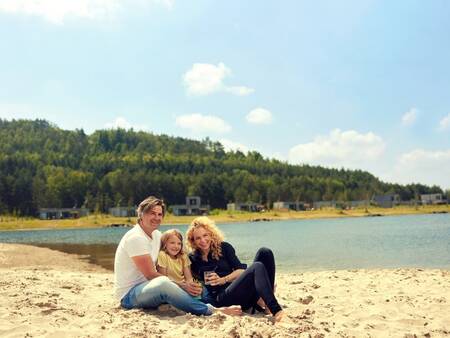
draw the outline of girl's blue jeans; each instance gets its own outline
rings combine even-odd
[[[211,315],[213,311],[213,307],[209,304],[206,304],[193,297],[165,276],[161,276],[134,286],[121,300],[121,306],[127,309],[138,308],[155,309],[162,304],[167,303],[183,311],[198,315]]]

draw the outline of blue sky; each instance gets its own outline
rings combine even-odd
[[[83,128],[88,134],[97,129],[123,127],[198,139],[209,138],[220,141],[229,149],[256,150],[267,156],[298,164],[304,163],[367,170],[388,182],[436,184],[450,189],[450,47],[448,36],[450,29],[450,1],[308,1],[104,0],[0,0],[0,118],[44,118],[65,129]]]

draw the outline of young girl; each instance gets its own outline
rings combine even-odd
[[[174,228],[165,232],[164,233],[161,238],[161,247],[157,261],[157,268],[158,272],[166,276],[178,285],[182,287],[184,283],[192,283],[193,279],[190,268],[190,261],[183,249],[183,241],[182,234]]]
[[[175,229],[165,231],[161,238],[161,248],[158,256],[157,265],[157,271],[162,274],[167,276],[171,280],[185,290],[187,285],[195,284],[190,268],[190,261],[183,249],[183,238],[181,233]],[[228,307],[216,308],[213,309],[229,315],[239,315],[243,312],[240,306],[226,306]],[[200,284],[197,284],[199,288],[201,288]],[[200,296],[194,297],[200,299]]]

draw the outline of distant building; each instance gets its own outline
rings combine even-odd
[[[373,203],[380,207],[385,208],[391,208],[396,205],[399,205],[400,201],[400,198],[398,194],[385,194],[383,195],[374,195],[372,198],[372,203]]]
[[[298,211],[302,211],[306,210],[306,203],[302,202],[289,202],[279,201],[273,203],[273,209],[278,210],[282,210],[284,209]]]
[[[265,206],[257,203],[249,202],[247,203],[228,203],[227,206],[227,210],[232,211],[239,211],[256,212],[260,212],[264,210],[265,210]]]
[[[39,218],[42,219],[72,219],[90,215],[89,214],[89,210],[86,208],[42,208],[40,209],[39,210]]]
[[[210,210],[210,206],[208,205],[202,205],[201,202],[201,198],[198,196],[187,196],[186,199],[186,204],[184,205],[175,205],[171,206],[172,211],[173,215],[177,216],[188,215],[201,215],[208,214]]]
[[[356,201],[352,201],[344,202],[345,205],[350,207],[353,208],[365,207],[369,206],[370,202],[367,200],[354,200]]]
[[[336,208],[336,201],[315,201],[317,202],[313,202],[313,207],[314,209],[329,208]]]
[[[425,205],[426,203],[427,205],[434,204],[444,204],[447,202],[446,200],[441,193],[438,193],[434,194],[421,194],[420,197],[421,203]]]
[[[109,214],[115,217],[136,217],[137,215],[136,211],[136,207],[113,207],[108,209],[109,213]]]

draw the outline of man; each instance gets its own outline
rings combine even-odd
[[[181,310],[198,315],[211,315],[216,309],[209,304],[205,304],[191,296],[198,296],[201,292],[201,287],[194,283],[183,283],[180,287],[156,271],[156,262],[160,248],[161,233],[158,229],[165,214],[165,206],[163,201],[151,195],[140,203],[137,210],[138,218],[137,224],[123,236],[116,251],[114,269],[115,295],[125,309],[140,308],[155,308],[164,303],[168,303]],[[240,314],[240,308],[234,308],[219,309],[223,312],[229,314]]]

